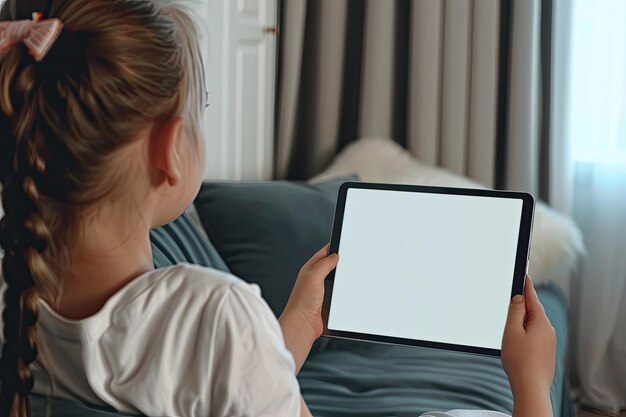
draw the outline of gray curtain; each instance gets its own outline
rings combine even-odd
[[[421,160],[472,178],[492,187],[530,191],[545,200],[549,199],[548,181],[551,38],[552,0],[285,0],[281,7],[282,36],[280,48],[277,111],[276,177],[281,178],[306,179],[322,171],[345,145],[361,138],[373,136],[393,138]]]

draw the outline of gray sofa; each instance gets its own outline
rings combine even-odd
[[[298,376],[303,396],[315,416],[417,416],[428,410],[469,409],[489,409],[511,414],[513,404],[509,385],[498,359],[473,355],[417,348],[371,344],[362,342],[320,339]],[[293,205],[291,198],[302,199],[289,185],[286,200],[281,202],[282,194],[269,187],[261,190],[256,198],[268,198],[267,202],[250,207],[249,193],[258,185],[250,184],[251,189],[226,183],[210,186],[202,191],[196,203],[203,222],[218,219],[224,230],[207,229],[204,234],[186,214],[165,227],[151,231],[155,267],[160,267],[183,262],[189,262],[232,272],[244,279],[261,284],[263,295],[270,296],[267,286],[251,273],[245,275],[244,261],[260,259],[251,246],[240,242],[225,242],[224,235],[235,227],[239,227],[240,239],[256,232],[247,225],[262,225],[273,215],[279,219],[267,227],[292,227],[284,215],[272,213],[274,203]],[[556,416],[567,417],[573,416],[565,364],[567,345],[568,314],[566,300],[557,285],[548,284],[538,288],[538,293],[557,332],[557,365],[551,396]],[[294,239],[317,236],[306,244],[321,247],[328,235],[332,216],[333,196],[339,182],[318,189],[304,188],[312,196],[319,197],[327,209],[317,221],[325,224],[308,224],[309,229],[273,234],[258,229],[259,235],[250,237],[260,244],[267,244],[265,239],[283,239],[291,233],[289,244],[298,247]],[[50,399],[51,416],[109,417],[122,415],[112,410],[96,408],[90,405],[56,399]],[[47,400],[41,396],[32,395],[33,416],[44,416]],[[229,208],[224,212],[203,214],[204,205],[216,203]],[[246,216],[246,225],[237,226],[236,216]],[[271,265],[256,265],[257,270],[272,269]],[[267,216],[262,219],[250,218],[251,213]],[[301,259],[293,259],[293,265],[300,265]],[[280,296],[274,304],[280,306]],[[245,202],[236,203],[245,196]],[[296,271],[283,271],[295,275]],[[311,253],[308,247],[302,252]],[[309,210],[312,203],[306,203]]]

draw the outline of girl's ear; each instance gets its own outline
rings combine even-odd
[[[182,180],[182,165],[181,150],[182,130],[184,123],[183,118],[175,116],[160,123],[155,123],[153,127],[150,139],[152,152],[152,162],[153,166],[159,173],[159,181],[164,180],[171,186],[175,186]]]

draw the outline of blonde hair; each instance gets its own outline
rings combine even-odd
[[[42,62],[35,62],[22,45],[16,45],[0,56],[0,181],[5,215],[0,221],[0,244],[5,254],[1,264],[6,284],[4,319],[4,343],[0,360],[0,416],[25,417],[30,415],[29,395],[34,382],[29,366],[37,358],[36,325],[40,297],[52,304],[58,301],[62,286],[50,267],[52,260],[63,259],[63,251],[76,229],[76,220],[81,211],[115,190],[120,177],[112,174],[116,151],[132,141],[140,126],[152,120],[177,114],[189,119],[194,130],[199,129],[205,92],[203,74],[193,19],[179,7],[160,7],[148,0],[54,0],[48,17],[60,18],[64,26],[57,41]],[[0,14],[0,20],[26,19],[40,10],[41,0],[9,0]]]

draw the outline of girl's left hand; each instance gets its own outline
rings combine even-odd
[[[316,339],[322,334],[323,328],[322,315],[321,315],[324,296],[324,280],[328,275],[337,265],[339,259],[337,254],[328,255],[329,245],[326,245],[315,254],[301,269],[299,273],[285,310],[291,309],[297,312],[308,325],[314,333]]]
[[[324,280],[337,265],[339,258],[337,254],[328,255],[328,244],[313,256],[301,269],[287,304],[279,320],[287,347],[292,353],[299,369],[311,348],[312,344],[323,333],[322,309],[324,294]]]

